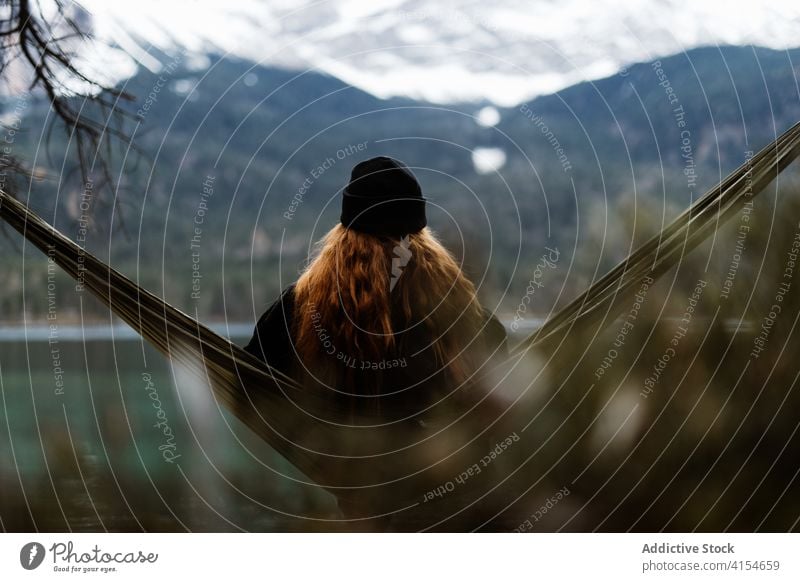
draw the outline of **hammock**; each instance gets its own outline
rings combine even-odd
[[[355,501],[370,508],[384,507],[387,514],[405,511],[430,512],[434,504],[427,504],[427,493],[471,465],[486,452],[486,441],[475,435],[504,437],[511,432],[481,411],[482,400],[472,403],[469,408],[423,431],[410,423],[385,424],[375,417],[355,427],[341,420],[348,416],[344,406],[332,409],[332,402],[315,391],[303,390],[296,382],[151,293],[81,248],[17,200],[0,191],[0,217],[53,260],[169,359],[209,385],[215,396],[240,420],[316,484],[335,494],[340,501]],[[695,202],[657,236],[652,238],[560,311],[510,353],[514,361],[531,349],[552,349],[558,341],[603,316],[610,323],[616,310],[629,301],[643,277],[658,277],[772,181],[800,152],[800,123],[792,127]],[[462,502],[454,495],[446,512]]]

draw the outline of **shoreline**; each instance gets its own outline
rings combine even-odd
[[[84,324],[61,324],[57,326],[58,340],[67,342],[88,341],[127,341],[141,339],[141,335],[125,323],[113,324],[93,322]],[[49,340],[51,330],[49,324],[37,323],[33,324],[17,323],[12,324],[0,323],[0,342],[22,341],[27,342],[45,342]],[[215,322],[205,325],[217,333],[227,338],[248,338],[253,334],[254,324],[242,322]]]
[[[142,338],[137,332],[125,323],[112,324],[94,321],[83,325],[79,323],[61,324],[57,327],[59,341],[129,341]],[[50,336],[50,325],[45,323],[7,322],[0,322],[0,343],[9,342],[47,342]],[[256,323],[238,321],[234,322],[217,321],[203,324],[227,339],[246,339],[251,337]],[[511,339],[523,338],[533,332],[544,322],[543,318],[536,317],[517,322],[516,328],[512,329],[513,317],[499,319]],[[724,321],[726,332],[733,333],[739,327],[739,334],[752,332],[754,328],[752,321],[741,321],[732,319]],[[677,317],[663,318],[667,322],[678,321]]]

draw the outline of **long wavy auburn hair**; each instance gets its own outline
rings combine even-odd
[[[334,363],[338,354],[346,354],[374,362],[406,356],[397,339],[401,332],[412,329],[430,341],[437,367],[453,382],[461,384],[473,373],[475,365],[466,346],[475,338],[483,319],[483,313],[473,285],[464,275],[453,257],[427,228],[402,238],[379,237],[348,229],[338,224],[318,244],[318,251],[296,283],[294,333],[296,350],[307,369],[347,392],[352,383],[354,368]],[[326,337],[335,345],[336,356],[325,342]],[[373,393],[381,387],[377,381]]]

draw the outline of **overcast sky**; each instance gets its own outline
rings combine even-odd
[[[168,51],[180,45],[198,54],[209,52],[226,53],[269,65],[319,69],[379,96],[406,95],[438,102],[486,99],[505,106],[579,82],[614,74],[621,66],[673,54],[701,45],[728,44],[753,44],[779,49],[800,46],[800,2],[796,0],[751,0],[744,4],[730,0],[687,1],[683,0],[502,0],[466,0],[437,3],[414,0],[344,0],[330,1],[282,0],[84,0],[80,3],[94,15],[97,36],[119,46],[140,66],[157,69],[153,46]],[[113,68],[125,69],[117,57]]]

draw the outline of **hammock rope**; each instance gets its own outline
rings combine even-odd
[[[613,321],[613,314],[629,301],[645,277],[657,278],[677,263],[684,255],[697,246],[713,231],[742,208],[747,201],[757,195],[800,155],[800,123],[797,123],[708,191],[660,232],[642,245],[610,271],[550,318],[527,338],[512,350],[512,354],[519,354],[535,346],[550,344],[577,325],[582,328],[603,316],[609,324]]]
[[[332,401],[300,387],[296,382],[145,289],[83,249],[13,197],[0,190],[0,217],[54,261],[160,352],[210,386],[216,398],[256,434],[318,485],[341,497],[354,496],[391,499],[393,486],[399,499],[408,499],[410,490],[416,495],[448,475],[474,462],[474,452],[465,452],[476,426],[463,421],[420,438],[419,427],[407,428],[402,425],[374,423],[355,426],[336,420],[347,418],[346,406],[331,411]],[[761,192],[800,152],[800,126],[799,122],[691,205],[680,216],[546,322],[526,340],[512,350],[511,361],[532,348],[542,349],[578,326],[587,324],[609,314],[631,297],[643,277],[657,277],[677,263],[684,254],[699,244],[716,226],[739,210],[747,200]],[[430,453],[419,453],[427,447],[429,451],[452,451],[433,460]]]

